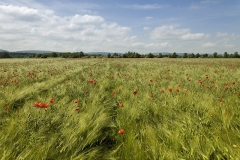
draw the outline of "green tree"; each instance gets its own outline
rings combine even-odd
[[[196,54],[192,53],[188,55],[188,58],[195,58],[195,55]]]
[[[174,52],[171,57],[172,58],[177,58],[177,56],[176,52]]]
[[[198,52],[196,55],[196,58],[199,58],[200,56],[200,54]]]
[[[227,58],[229,57],[229,56],[227,52],[224,52],[224,56],[222,57]]]
[[[218,56],[217,52],[214,52],[213,54],[213,58],[217,58]]]
[[[154,55],[151,53],[150,52],[147,56],[147,58],[154,58]]]
[[[233,55],[234,58],[239,58],[238,52],[235,52]]]
[[[79,54],[79,58],[80,58],[84,57],[84,53],[81,51]]]
[[[56,52],[52,52],[51,55],[51,57],[58,57],[58,56]]]
[[[163,58],[163,57],[162,53],[159,53],[157,57],[158,58]]]
[[[0,52],[0,58],[11,58],[11,57],[8,52]]]
[[[111,54],[109,52],[107,56],[109,58],[111,58]]]
[[[186,54],[185,52],[183,55],[183,58],[187,58],[188,56],[187,52]]]

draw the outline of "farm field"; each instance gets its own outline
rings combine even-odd
[[[240,158],[240,61],[236,59],[170,59],[166,58],[156,59],[112,59],[0,59],[0,159],[4,160],[19,159],[46,159],[51,160],[64,159],[82,160],[80,159],[153,160],[164,159],[169,160],[184,159],[188,160],[211,159],[231,159],[236,160]]]

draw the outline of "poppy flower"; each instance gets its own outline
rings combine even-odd
[[[34,102],[34,106],[37,107],[38,107],[39,102]]]
[[[74,103],[78,103],[78,100],[76,99],[75,98]]]
[[[178,84],[178,87],[182,86],[180,85],[182,84]]]
[[[220,97],[219,102],[223,102],[223,99],[221,98]]]
[[[92,83],[93,83],[94,79],[93,81],[92,79],[87,82]]]
[[[167,89],[170,91],[168,92],[172,92],[172,88]]]
[[[123,103],[121,102],[119,102],[119,106],[122,107],[123,107]]]
[[[111,93],[114,95],[117,93],[115,91]]]
[[[125,130],[124,129],[120,129],[118,133],[120,134],[124,134]]]
[[[52,97],[50,100],[50,103],[53,103],[54,101],[54,99]]]
[[[229,89],[227,87],[223,90],[227,91]]]
[[[153,98],[155,96],[152,94],[150,94],[150,97]]]
[[[136,95],[138,91],[136,89],[135,91],[134,89],[133,94]]]
[[[50,105],[48,104],[42,104],[42,107],[40,108],[46,108]]]
[[[80,110],[80,107],[76,107],[75,110],[78,111]]]
[[[163,94],[165,92],[163,88],[161,91]]]
[[[8,110],[11,108],[8,106],[6,106],[5,109]]]
[[[177,87],[176,92],[179,92],[179,89]]]

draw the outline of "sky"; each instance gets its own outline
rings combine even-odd
[[[185,53],[210,53],[217,52],[221,54],[225,52],[231,53],[240,52],[240,0],[150,0],[146,1],[140,0],[87,0],[89,1],[78,0],[0,0],[0,49],[4,49],[9,51],[30,50],[43,50],[61,52],[76,52],[80,51],[87,52],[92,52],[96,51],[103,52],[113,52],[124,53],[130,51],[138,52],[142,54],[149,53],[170,52]]]

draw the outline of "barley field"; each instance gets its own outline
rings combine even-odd
[[[166,58],[158,59],[103,59],[97,58],[95,59],[0,59],[0,160],[7,160],[95,160],[175,160],[179,159],[194,160],[240,160],[240,61],[236,59],[170,59]]]

